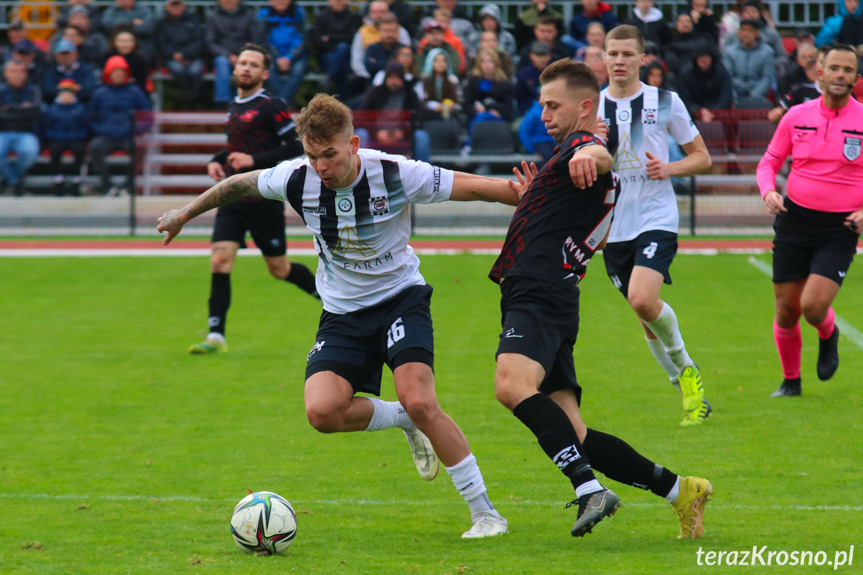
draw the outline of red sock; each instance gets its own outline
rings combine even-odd
[[[833,333],[835,325],[835,314],[833,308],[830,307],[823,321],[817,324],[811,324],[817,329],[820,339],[829,339]]]
[[[773,328],[775,341],[780,358],[783,374],[786,379],[795,379],[800,377],[801,354],[802,344],[801,330],[799,323],[792,328],[782,328],[774,320],[774,324]]]

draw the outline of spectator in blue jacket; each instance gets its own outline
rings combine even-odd
[[[35,162],[39,153],[39,141],[37,136],[41,111],[41,94],[38,88],[28,83],[28,69],[27,64],[13,59],[5,62],[3,69],[4,83],[0,85],[0,177],[5,185],[16,195],[22,195],[22,179],[24,175]],[[15,162],[8,161],[11,153],[16,154]]]
[[[200,98],[203,75],[203,65],[204,35],[199,18],[191,11],[187,9],[184,0],[167,0],[163,15],[156,24],[155,40],[158,58],[161,64],[167,67],[176,82],[181,86],[187,107],[198,108]]]
[[[302,7],[293,0],[269,0],[269,7],[261,8],[258,17],[263,23],[265,35],[273,57],[273,63],[268,80],[270,88],[275,94],[287,102],[289,106],[293,106],[296,94],[300,87],[307,68],[308,60],[305,37],[306,14]]]
[[[92,66],[79,60],[79,55],[76,47],[70,40],[60,39],[54,46],[53,50],[54,56],[54,65],[47,69],[42,79],[42,93],[45,101],[52,101],[58,94],[58,86],[62,80],[72,80],[78,87],[77,100],[86,104],[96,86],[96,69]]]
[[[530,48],[526,63],[519,69],[516,76],[515,97],[517,102],[519,113],[524,114],[538,98],[540,89],[539,78],[542,72],[552,61],[551,47],[545,42],[535,41]]]
[[[364,66],[372,79],[380,71],[385,69],[386,66],[401,45],[399,41],[399,32],[401,28],[395,16],[390,13],[380,18],[377,23],[377,27],[380,35],[379,41],[368,46],[364,59]],[[418,58],[418,66],[424,65],[424,58]],[[440,26],[436,26],[438,30]]]
[[[597,22],[601,23],[607,32],[618,25],[618,20],[611,6],[605,2],[598,0],[581,0],[582,8],[581,12],[572,17],[570,21],[570,35],[577,41],[583,44],[587,44],[586,37],[587,27],[592,22]]]
[[[122,151],[131,155],[134,142],[131,117],[133,113],[150,109],[150,103],[144,91],[131,81],[131,71],[127,62],[122,56],[112,56],[106,63],[103,72],[103,85],[94,92],[88,107],[88,116],[91,130],[94,136],[90,147],[91,161],[93,170],[100,179],[100,192],[109,195],[114,195],[120,190],[111,187],[110,176],[106,160],[108,155],[115,151]],[[146,123],[135,124],[140,128]]]
[[[47,109],[43,117],[43,135],[45,139],[45,147],[50,151],[51,161],[49,168],[55,175],[55,188],[60,195],[80,195],[80,167],[83,165],[89,131],[86,106],[78,100],[77,95],[82,88],[72,79],[64,79],[59,84],[56,99]],[[67,174],[62,163],[62,156],[67,151],[72,153],[74,160],[72,174]]]
[[[519,139],[526,152],[531,153],[536,153],[542,157],[542,163],[547,162],[554,154],[556,144],[553,138],[549,136],[546,130],[545,125],[541,118],[543,109],[538,100],[535,100],[525,114],[519,127]]]
[[[826,19],[822,28],[815,37],[815,46],[819,47],[827,45],[832,45],[839,37],[844,17],[850,14],[857,15],[863,14],[863,5],[861,5],[860,0],[846,0],[838,2],[838,14],[837,14]]]

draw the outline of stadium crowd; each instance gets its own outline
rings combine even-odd
[[[202,13],[182,0],[166,0],[158,10],[127,0],[100,9],[87,0],[69,0],[60,7],[32,8],[41,2],[24,2],[0,42],[3,82],[0,87],[0,193],[23,194],[22,178],[43,150],[49,151],[58,192],[79,193],[79,173],[63,174],[62,154],[72,152],[79,167],[89,149],[93,172],[100,177],[99,193],[113,194],[104,157],[117,150],[127,150],[135,128],[128,119],[132,111],[149,109],[153,73],[159,71],[178,85],[177,110],[221,109],[233,97],[232,74],[239,47],[248,42],[266,45],[273,57],[267,88],[295,109],[303,81],[311,71],[325,75],[327,90],[357,110],[403,110],[413,112],[414,156],[428,160],[430,143],[422,125],[429,120],[452,120],[468,135],[464,151],[469,150],[473,127],[480,122],[506,122],[522,150],[548,157],[555,146],[541,123],[538,103],[539,75],[550,63],[567,57],[586,62],[606,86],[603,46],[606,32],[621,22],[638,26],[647,40],[643,82],[678,92],[695,120],[709,123],[716,108],[772,108],[771,119],[776,122],[788,107],[818,96],[815,67],[817,47],[842,41],[863,50],[863,17],[859,0],[844,0],[820,31],[798,29],[783,39],[761,0],[741,0],[720,18],[710,9],[709,0],[692,0],[671,19],[650,0],[636,0],[619,21],[620,12],[602,0],[582,0],[568,23],[551,2],[528,0],[513,22],[505,26],[499,5],[488,3],[471,14],[454,0],[440,0],[425,12],[403,0],[376,0],[356,6],[346,0],[328,0],[328,7],[310,15],[297,0],[270,0],[266,6],[250,6],[239,0],[217,0]],[[213,71],[213,96],[203,90],[206,71]]]

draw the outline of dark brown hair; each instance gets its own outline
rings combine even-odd
[[[245,51],[251,51],[261,53],[264,57],[264,69],[269,70],[271,66],[273,61],[272,56],[269,51],[264,47],[256,44],[250,43],[246,43],[238,50],[238,55]]]

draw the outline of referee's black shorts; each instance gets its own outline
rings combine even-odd
[[[805,208],[786,198],[784,204],[788,211],[778,214],[774,224],[775,235],[773,245],[773,283],[782,283],[798,281],[814,274],[828,278],[841,286],[855,255],[859,235],[843,225],[850,212],[824,212]]]
[[[573,283],[522,276],[506,277],[501,286],[501,297],[502,330],[496,357],[503,353],[516,353],[527,357],[541,364],[547,374],[539,389],[546,394],[556,391],[574,389],[577,401],[581,401],[581,388],[577,381],[573,358],[573,347],[577,338],[579,323],[579,288]]]
[[[261,251],[264,256],[271,257],[286,255],[285,223],[284,206],[282,201],[264,200],[255,202],[238,202],[220,207],[217,212],[211,242],[228,241],[239,243],[242,249],[246,247],[246,233],[250,232],[255,244]]]

